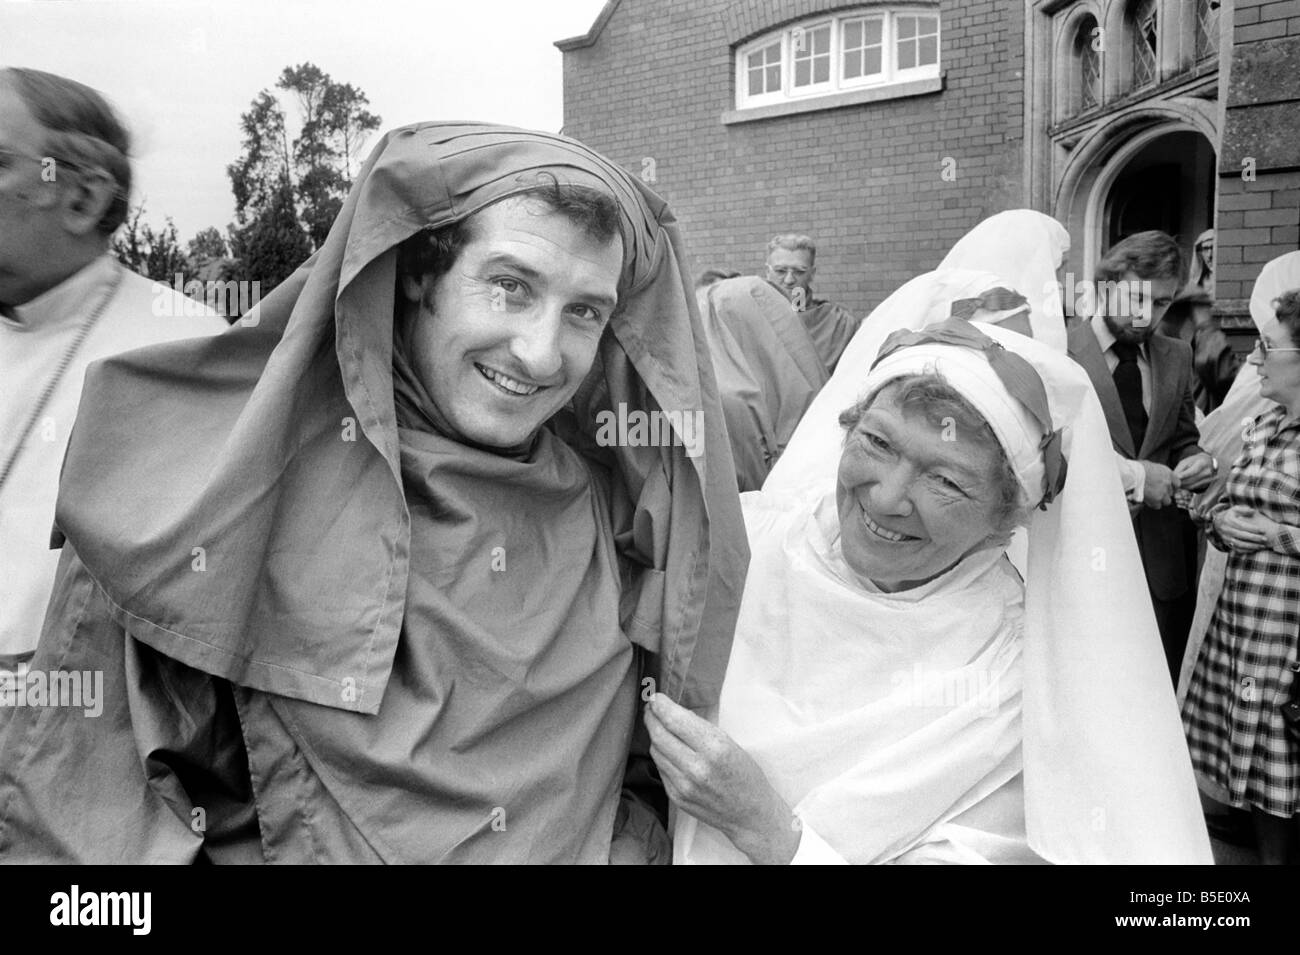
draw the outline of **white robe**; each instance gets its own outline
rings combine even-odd
[[[750,577],[766,584],[745,594],[720,702],[718,725],[755,759],[803,825],[797,863],[1041,863],[1028,847],[1025,829],[1021,744],[1023,585],[999,549],[978,551],[932,582],[906,591],[885,594],[853,574],[840,554],[838,521],[833,494],[815,506],[762,492],[742,496],[751,547]],[[683,814],[678,817],[674,840],[677,863],[746,863],[723,834]]]
[[[69,366],[27,439],[11,474],[0,492],[0,657],[29,654],[37,644],[60,553],[49,549],[61,465],[76,413],[86,368],[91,362],[124,351],[161,342],[222,332],[228,327],[225,320],[197,302],[127,270],[106,254],[42,295],[15,309],[13,319],[0,315],[0,461],[7,460],[36,401],[86,317],[99,306],[119,269],[123,274],[118,288]]]

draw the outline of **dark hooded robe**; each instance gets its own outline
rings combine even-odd
[[[571,139],[477,123],[408,126],[385,135],[361,172],[322,249],[224,336],[134,351],[92,366],[63,471],[54,535],[63,542],[59,573],[32,670],[102,670],[104,711],[95,717],[75,707],[16,709],[0,744],[0,861],[237,861],[606,862],[617,822],[628,823],[625,770],[639,700],[653,688],[696,708],[717,701],[748,556],[718,399],[672,213],[636,179]],[[455,222],[539,183],[539,172],[616,198],[624,255],[618,301],[591,372],[569,405],[515,455],[468,447],[429,427],[426,398],[393,345],[397,248],[409,236]],[[700,411],[703,443],[606,448],[595,441],[597,414],[617,409]]]
[[[840,305],[827,301],[812,299],[803,310],[798,313],[829,374],[833,373],[841,355],[862,321]]]
[[[710,347],[740,491],[759,490],[811,402],[829,377],[816,348],[786,299],[766,281],[755,277],[737,277],[712,284],[696,293]]]

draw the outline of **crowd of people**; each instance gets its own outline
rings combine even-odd
[[[1086,304],[1059,283],[1071,238],[1062,224],[1034,210],[1003,211],[976,225],[930,271],[912,278],[864,317],[813,295],[817,246],[807,234],[775,234],[761,275],[711,268],[696,280],[670,208],[639,179],[572,139],[483,123],[423,123],[383,135],[319,251],[232,328],[215,316],[158,319],[151,298],[176,293],[129,273],[107,254],[130,192],[129,138],[104,98],[84,85],[36,70],[0,70],[0,851],[0,862],[1212,863],[1211,837],[1252,842],[1262,863],[1293,863],[1300,851],[1300,251],[1265,265],[1250,303],[1260,342],[1243,365],[1215,321],[1212,232],[1195,239],[1190,275],[1175,237],[1142,231],[1103,251]]]

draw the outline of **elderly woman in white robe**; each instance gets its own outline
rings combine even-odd
[[[1082,370],[1055,349],[994,325],[953,320],[912,333],[906,313],[887,319],[900,328],[869,370],[842,362],[827,391],[855,396],[840,420],[848,433],[827,445],[822,424],[804,448],[805,480],[742,497],[753,557],[715,726],[658,694],[647,711],[654,755],[678,811],[674,837],[676,862],[1208,863],[1212,857],[1100,406]],[[912,292],[923,314],[951,306],[968,278],[938,271]],[[1028,522],[1025,583],[1005,555],[1012,526]]]

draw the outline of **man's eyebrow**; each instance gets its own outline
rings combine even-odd
[[[498,252],[487,257],[483,262],[482,268],[507,267],[518,273],[524,278],[534,282],[544,281],[545,277],[539,271],[523,262],[514,256],[504,252]],[[617,295],[608,295],[602,292],[585,293],[580,296],[587,303],[606,307],[612,309],[617,305]]]

